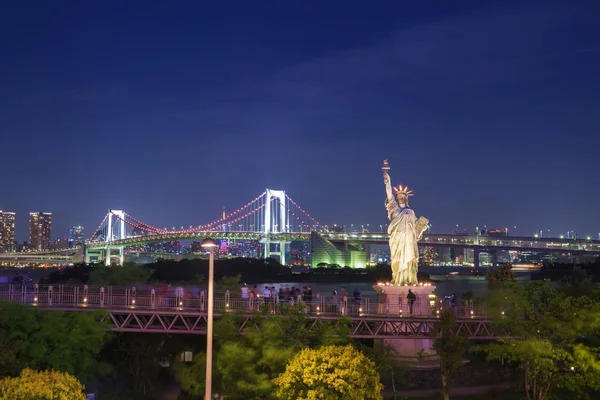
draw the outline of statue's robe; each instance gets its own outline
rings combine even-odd
[[[392,284],[399,285],[418,285],[417,274],[419,256],[418,247],[418,235],[416,231],[416,227],[417,219],[413,210],[408,207],[400,207],[395,199],[386,199],[386,206],[390,223],[388,228],[390,252],[390,259],[393,277],[392,278]]]

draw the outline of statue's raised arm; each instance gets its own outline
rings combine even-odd
[[[389,174],[389,170],[390,168],[387,160],[384,160],[382,168],[384,180],[384,182],[386,189],[387,201],[390,202],[395,202],[396,200],[392,189],[391,180]]]

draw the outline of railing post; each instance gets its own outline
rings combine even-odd
[[[130,292],[131,300],[131,306],[135,306],[136,304],[136,287],[132,287],[132,288]]]
[[[347,306],[348,300],[347,296],[344,296],[342,302],[342,315],[347,315]]]
[[[183,306],[183,288],[179,287],[177,287],[175,291],[176,297],[176,308],[182,308]]]
[[[25,285],[24,284],[21,288],[21,302],[24,303],[26,302],[26,295],[27,289]]]
[[[100,289],[100,298],[99,303],[100,301],[100,307],[104,307],[105,297],[105,289],[106,288],[102,287]]]
[[[151,291],[150,300],[151,304],[150,305],[151,309],[155,309],[155,305],[156,297],[155,289],[152,289]]]
[[[13,296],[14,286],[13,284],[9,284],[9,301],[12,301],[13,300]]]
[[[64,292],[64,285],[60,284],[62,285],[59,285],[59,301],[58,299],[59,304],[63,304],[64,302],[63,296]]]
[[[53,288],[51,285],[48,288],[48,306],[52,306]]]
[[[230,307],[230,290],[226,290],[225,295],[225,310],[228,311]]]
[[[84,285],[83,302],[84,305],[87,305],[88,303],[88,285]]]
[[[36,305],[37,305],[38,301],[39,291],[39,286],[40,285],[36,284],[34,286],[33,300],[33,304]]]
[[[200,294],[200,311],[202,311],[202,313],[205,309],[205,292],[203,289]]]
[[[76,304],[78,303],[79,299],[79,288],[77,285],[74,290],[74,296],[73,303]]]

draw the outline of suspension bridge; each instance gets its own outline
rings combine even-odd
[[[265,191],[246,204],[229,213],[224,212],[220,218],[206,224],[177,229],[159,228],[143,222],[122,210],[110,210],[87,243],[84,256],[86,262],[104,260],[108,266],[116,258],[120,264],[124,259],[124,247],[157,242],[166,242],[178,240],[201,240],[206,237],[258,241],[263,245],[263,258],[277,256],[282,264],[286,264],[286,245],[293,241],[310,240],[310,232],[319,229],[323,230],[324,226],[298,204],[282,190],[265,189]]]

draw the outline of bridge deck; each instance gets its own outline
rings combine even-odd
[[[127,332],[140,332],[204,334],[206,329],[207,315],[206,293],[202,291],[195,296],[181,288],[168,291],[153,288],[95,287],[63,285],[41,287],[37,285],[31,286],[0,285],[0,300],[23,303],[49,310],[58,310],[72,312],[102,312],[108,317],[114,331]],[[364,297],[359,303],[345,297],[335,304],[316,294],[313,301],[301,302],[311,327],[321,324],[349,323],[351,337],[377,339],[426,338],[438,321],[438,317],[445,304],[436,302],[425,314],[411,314],[407,305],[391,315],[386,304],[378,303],[375,298]],[[261,319],[277,314],[283,314],[294,304],[299,305],[299,299],[282,300],[275,298],[268,301],[236,298],[226,292],[215,297],[214,306],[216,319],[228,313],[237,315],[241,334],[247,326],[260,326]],[[469,305],[454,307],[457,318],[455,334],[483,340],[495,339],[501,336],[494,331],[492,323],[479,308]],[[416,311],[422,307],[415,306]]]

